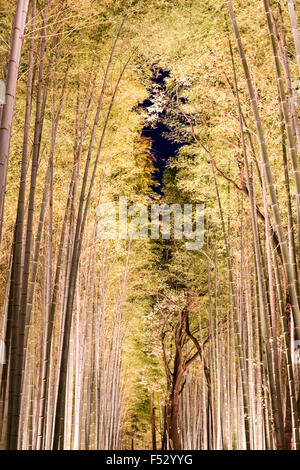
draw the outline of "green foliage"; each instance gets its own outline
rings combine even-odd
[[[127,18],[112,69],[96,140],[100,139],[105,114],[122,66],[131,55],[131,60],[121,83],[109,122],[90,208],[87,238],[93,233],[98,202],[116,201],[120,195],[126,195],[131,202],[150,203],[155,196],[149,188],[153,185],[153,163],[151,157],[151,142],[141,137],[143,126],[149,123],[149,113],[141,112],[140,104],[149,96],[151,81],[161,68],[170,72],[163,85],[156,90],[153,107],[160,110],[153,119],[153,127],[160,121],[168,130],[165,136],[171,141],[181,145],[180,151],[169,163],[164,176],[164,203],[205,203],[206,231],[213,243],[194,253],[186,251],[182,241],[134,241],[129,258],[129,276],[124,310],[125,328],[122,362],[127,409],[124,440],[134,435],[138,446],[149,445],[149,391],[155,390],[157,405],[164,404],[166,399],[166,382],[163,363],[160,331],[163,320],[157,305],[156,292],[160,291],[171,296],[179,305],[186,300],[187,292],[192,291],[197,301],[192,309],[192,328],[198,328],[200,318],[204,337],[207,333],[208,299],[207,277],[213,258],[218,257],[220,319],[224,317],[229,308],[228,287],[225,252],[210,158],[203,148],[194,141],[186,114],[192,121],[198,139],[209,149],[221,171],[240,186],[240,154],[239,125],[235,98],[231,87],[233,80],[228,41],[232,36],[228,23],[226,4],[223,0],[131,0],[81,1],[53,2],[48,30],[46,67],[51,55],[51,39],[59,13],[64,25],[62,34],[57,46],[58,76],[58,96],[61,91],[67,62],[69,66],[67,90],[58,131],[54,162],[54,245],[58,246],[68,187],[73,164],[75,116],[78,96],[81,118],[86,87],[96,78],[88,124],[90,130],[114,36],[125,14]],[[263,11],[262,2],[236,1],[237,19],[254,80],[265,129],[278,196],[286,220],[286,205],[281,157],[280,123],[278,117],[278,101],[273,62]],[[6,202],[5,225],[1,263],[1,297],[4,298],[6,266],[8,262],[15,218],[22,150],[29,40],[28,33],[24,41],[13,130]],[[117,311],[118,299],[127,253],[127,245],[121,241],[98,246],[97,259],[107,250],[107,315],[109,327],[114,328],[111,313]],[[240,249],[235,238],[243,223],[250,224],[248,202],[223,178],[217,176],[224,211],[228,216],[229,237],[235,247],[234,256],[239,257]],[[51,97],[48,97],[42,144],[43,150],[40,163],[36,207],[41,203],[51,127]],[[1,2],[0,19],[0,60],[4,65],[7,52],[14,1]],[[259,152],[246,87],[239,60],[236,61],[242,109],[250,132],[254,139],[254,149],[259,160]],[[287,45],[291,59],[293,79],[298,79],[292,39],[288,32]],[[87,153],[88,141],[86,136],[83,143],[83,155]],[[49,67],[49,85],[53,84],[53,69]],[[238,217],[244,204],[245,221]],[[251,165],[255,168],[255,157],[251,152]],[[37,49],[39,31],[37,27],[35,45]],[[171,321],[176,324],[176,308]],[[92,164],[97,153],[94,147],[92,157]],[[258,195],[258,205],[262,207],[262,201]],[[38,215],[36,210],[35,227]]]

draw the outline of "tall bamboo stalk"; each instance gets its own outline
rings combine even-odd
[[[4,206],[6,187],[7,175],[9,156],[10,144],[12,129],[15,102],[19,65],[20,61],[23,38],[28,10],[29,0],[18,0],[16,7],[16,11],[12,28],[9,57],[7,71],[5,97],[5,103],[2,111],[0,131],[0,240],[1,242]]]

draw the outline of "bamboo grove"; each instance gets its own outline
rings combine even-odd
[[[0,433],[1,449],[48,450],[70,449],[255,450],[300,449],[300,179],[299,166],[300,144],[300,59],[299,4],[293,0],[195,0],[102,1],[48,0],[0,0],[1,75],[0,130]],[[185,241],[175,236],[137,239],[125,235],[115,239],[99,239],[97,209],[100,204],[118,202],[121,195],[129,204],[204,204],[204,245],[198,250],[186,251]]]

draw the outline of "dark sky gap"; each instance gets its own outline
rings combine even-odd
[[[170,140],[165,136],[170,133],[170,128],[159,118],[165,115],[166,111],[164,108],[158,115],[157,119],[151,124],[146,121],[142,131],[142,136],[151,140],[151,147],[150,151],[155,169],[154,175],[154,179],[158,184],[158,186],[152,186],[151,189],[159,195],[163,195],[163,182],[164,172],[167,166],[169,159],[175,156],[178,151],[184,144]],[[153,70],[152,86],[149,90],[149,98],[144,100],[139,106],[147,112],[147,108],[151,107],[155,102],[159,93],[166,94],[166,84],[165,79],[170,75],[169,71],[160,68]]]

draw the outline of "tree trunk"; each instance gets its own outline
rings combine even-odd
[[[157,450],[156,441],[156,436],[155,417],[154,398],[154,393],[155,392],[151,391],[150,398],[150,416],[151,424],[152,442],[152,450]]]

